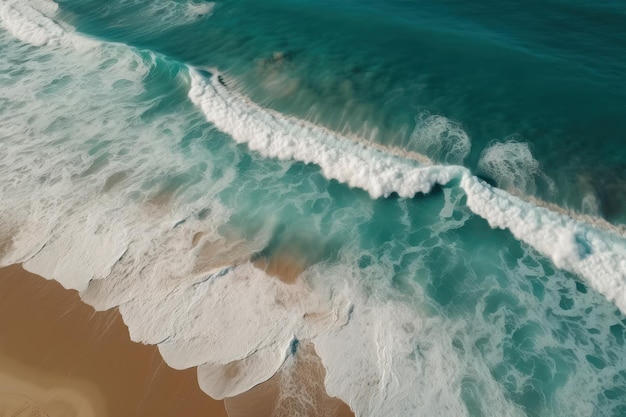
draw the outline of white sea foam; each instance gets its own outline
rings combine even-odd
[[[198,3],[192,2],[187,5],[187,15],[188,15],[194,18],[198,18],[207,16],[211,15],[217,4],[214,2]]]
[[[99,309],[118,307],[134,341],[157,344],[168,364],[178,368],[198,366],[201,387],[217,398],[238,394],[269,378],[283,363],[295,338],[309,338],[346,323],[350,303],[344,295],[309,289],[302,280],[290,286],[250,265],[249,258],[266,245],[270,235],[262,233],[242,244],[232,244],[218,232],[231,215],[214,198],[233,177],[228,166],[220,167],[218,177],[212,178],[213,164],[203,156],[202,144],[191,144],[190,155],[183,155],[178,142],[187,132],[180,120],[194,119],[195,109],[189,105],[190,114],[170,114],[148,122],[141,116],[150,110],[152,103],[136,99],[145,93],[142,81],[152,66],[165,64],[152,54],[140,54],[123,45],[102,43],[87,51],[78,51],[63,42],[40,42],[41,47],[28,50],[29,60],[23,60],[24,49],[0,31],[0,41],[5,59],[0,64],[0,76],[26,65],[29,71],[17,72],[15,77],[3,78],[0,93],[4,108],[0,126],[0,177],[8,179],[0,184],[0,230],[12,232],[11,246],[1,254],[0,265],[22,262],[25,268],[80,291],[82,299]],[[169,179],[182,175],[200,178],[185,185],[183,196],[167,188]],[[237,158],[234,147],[229,160]],[[71,36],[60,32],[59,39]]]
[[[142,11],[142,15],[146,17],[159,20],[167,27],[182,25],[190,23],[202,18],[209,17],[216,6],[216,2],[189,1],[183,2],[169,0],[165,1],[153,2],[148,5]]]
[[[250,149],[260,152],[263,156],[287,160],[296,160],[319,165],[325,176],[367,191],[374,198],[389,195],[394,192],[403,197],[413,197],[417,192],[428,193],[435,184],[445,184],[461,175],[466,170],[458,166],[424,166],[412,159],[401,158],[340,136],[318,126],[265,109],[232,93],[221,84],[215,75],[208,81],[198,72],[191,69],[191,78],[192,82],[189,94],[190,99],[201,108],[209,120],[239,143],[246,143]]]
[[[461,359],[450,343],[460,324],[430,317],[396,301],[383,301],[362,293],[359,272],[321,264],[307,271],[305,278],[320,284],[334,281],[322,277],[354,277],[349,286],[308,288],[303,282],[291,286],[269,277],[249,263],[250,255],[266,247],[270,235],[261,233],[243,245],[225,244],[220,229],[231,214],[213,198],[235,174],[227,171],[219,178],[211,178],[211,162],[180,154],[175,144],[186,133],[179,122],[190,114],[164,115],[154,122],[142,122],[142,115],[150,106],[132,98],[144,92],[141,81],[158,57],[145,58],[123,45],[99,44],[86,55],[67,48],[75,42],[54,41],[47,35],[23,40],[45,47],[26,64],[33,74],[6,80],[0,92],[8,117],[0,120],[0,175],[10,180],[1,183],[0,226],[4,230],[15,230],[11,247],[0,258],[1,265],[24,261],[25,267],[81,291],[83,299],[101,310],[118,306],[134,340],[157,344],[167,362],[176,367],[198,366],[201,387],[216,398],[237,394],[268,378],[281,366],[295,339],[312,339],[327,370],[326,385],[329,392],[347,401],[360,416],[420,415],[462,416],[468,414],[460,395],[462,376],[458,369],[470,369],[484,381],[485,402],[498,416],[516,416],[521,413],[507,401],[485,365],[470,355]],[[215,76],[208,81],[192,69],[189,95],[213,124],[264,156],[319,164],[325,176],[365,190],[374,198],[395,193],[407,198],[458,178],[471,210],[489,221],[492,226],[505,228],[553,260],[556,265],[579,274],[626,312],[626,247],[622,238],[489,187],[460,166],[432,166],[345,138],[321,128],[256,106],[222,86]],[[204,180],[189,184],[185,195],[162,193],[169,177],[192,170],[197,164]],[[18,38],[25,35],[3,19],[25,9],[16,2],[3,2],[2,26]],[[5,75],[24,52],[9,44],[0,72]],[[444,192],[446,204],[439,215],[449,219],[461,199],[457,193]],[[227,248],[230,256],[213,256],[204,250],[216,247]],[[66,31],[53,39],[69,39]],[[2,32],[0,42],[8,45]],[[452,228],[464,222],[450,222]]]
[[[497,142],[487,147],[481,154],[478,165],[478,170],[480,174],[485,174],[495,180],[499,187],[514,192],[525,194],[535,194],[537,187],[536,180],[541,179],[548,185],[548,189],[554,191],[554,183],[542,171],[539,163],[533,156],[528,143],[511,140],[504,142]]]
[[[485,409],[492,411],[494,416],[519,416],[524,415],[505,398],[502,390],[491,376],[484,364],[472,357],[460,358],[452,345],[453,336],[465,327],[462,323],[449,321],[442,318],[431,317],[424,311],[420,312],[413,306],[385,296],[368,295],[362,291],[363,272],[346,266],[352,263],[343,263],[327,270],[316,269],[311,273],[329,273],[335,276],[351,277],[348,281],[355,285],[348,292],[355,304],[348,323],[314,338],[316,350],[327,370],[325,383],[329,394],[341,398],[348,403],[358,416],[419,416],[424,415],[457,417],[468,416],[468,410],[461,396],[463,379],[468,371],[487,386],[483,388]],[[378,271],[371,277],[377,282]]]
[[[467,169],[460,166],[430,166],[357,143],[316,126],[263,108],[231,92],[213,75],[208,81],[198,72],[191,70],[192,83],[189,95],[191,100],[199,106],[211,122],[238,141],[267,157],[298,160],[319,165],[325,176],[367,191],[374,198],[389,195],[394,192],[403,197],[412,197],[418,193],[427,193],[436,184],[445,184],[454,179],[461,179],[461,186],[467,195],[469,209],[489,222],[491,226],[509,229],[515,237],[531,245],[544,255],[552,259],[557,266],[585,277],[592,286],[626,312],[626,241],[622,237],[557,212],[533,205],[502,190],[491,187],[474,177]],[[541,173],[526,144],[509,142],[503,145],[494,145],[483,157],[483,166],[513,188],[528,188],[530,179],[520,177],[522,171],[529,166],[534,174]]]
[[[48,0],[36,0],[28,2],[21,0],[0,0],[0,25],[15,37],[22,41],[36,46],[64,44],[83,49],[91,47],[95,45],[95,43],[83,37],[76,36],[69,32],[53,19],[58,10],[58,5],[52,1]]]
[[[471,140],[460,124],[454,122],[443,116],[424,113],[416,117],[416,125],[411,135],[411,139],[410,146],[418,152],[428,156],[434,160],[448,164],[462,164],[464,160],[469,154],[471,147]]]
[[[592,287],[612,301],[624,312],[626,312],[626,240],[622,237],[607,231],[597,229],[561,213],[554,212],[542,207],[538,207],[498,189],[492,187],[470,175],[464,175],[461,184],[468,196],[467,203],[471,210],[487,220],[491,226],[510,230],[516,238],[529,244],[553,261],[556,266],[575,273],[585,278]]]

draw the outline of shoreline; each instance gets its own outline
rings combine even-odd
[[[342,401],[327,394],[324,385],[325,371],[312,343],[304,343],[271,379],[237,396],[216,401],[201,390],[198,384],[196,368],[175,371],[165,363],[156,346],[133,342],[118,310],[98,311],[81,300],[77,291],[64,289],[59,283],[26,271],[20,264],[0,268],[0,415],[31,410],[53,417],[76,415],[87,417],[108,417],[126,415],[138,417],[195,417],[294,417],[288,413],[296,410],[304,417],[353,417],[354,413]],[[295,267],[288,262],[280,268],[276,259],[271,262],[274,277],[286,281],[294,280]],[[295,389],[303,398],[314,399],[313,404],[302,402],[286,393]]]
[[[200,390],[197,382],[196,369],[174,370],[165,364],[156,346],[139,344],[131,341],[127,329],[117,309],[100,312],[83,302],[76,291],[64,289],[58,282],[47,280],[24,270],[19,264],[0,269],[0,388],[4,395],[0,397],[0,415],[4,408],[14,407],[45,411],[50,417],[65,416],[57,410],[93,410],[93,414],[75,414],[90,417],[131,415],[137,417],[171,416],[228,417],[223,401],[214,400]],[[14,392],[7,392],[7,386],[12,386]]]

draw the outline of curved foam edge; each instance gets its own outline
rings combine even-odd
[[[314,163],[320,166],[325,177],[337,180],[350,186],[366,190],[372,198],[377,198],[395,193],[402,197],[412,198],[416,193],[428,193],[435,184],[446,184],[466,171],[462,166],[426,166],[415,160],[396,156],[341,136],[318,126],[293,118],[289,118],[258,106],[231,93],[219,80],[219,76],[212,76],[208,81],[198,70],[190,69],[191,81],[189,97],[203,112],[209,121],[219,129],[230,135],[236,142],[248,144],[249,148],[260,153],[264,156],[284,160],[293,159],[307,163]]]
[[[1,0],[0,5],[0,25],[15,37],[24,42],[35,46],[54,45],[65,45],[80,49],[95,47],[97,43],[82,36],[75,36],[72,31],[68,31],[55,21],[54,17],[58,10],[58,4],[50,0],[36,0],[28,2],[17,0]]]
[[[622,312],[626,312],[626,240],[620,236],[593,227],[563,214],[551,211],[543,207],[536,206],[489,185],[470,175],[465,175],[460,183],[467,195],[467,205],[473,212],[487,220],[492,228],[508,229],[517,239],[525,242],[552,260],[557,267],[577,274],[583,277],[599,292],[613,302]]]
[[[219,364],[207,363],[198,367],[198,381],[201,389],[213,398],[218,399],[223,399],[244,393],[260,383],[268,380],[277,372],[285,360],[290,343],[282,349],[276,346],[256,352],[244,359],[231,362],[227,364]]]
[[[109,275],[114,264],[126,251],[128,238],[125,231],[113,228],[108,230],[101,230],[103,225],[95,216],[88,216],[82,219],[73,219],[74,224],[69,227],[58,227],[53,236],[36,255],[22,264],[30,272],[56,280],[67,289],[85,290],[92,279]],[[76,245],[75,241],[80,241],[82,245]],[[98,256],[92,255],[98,252]]]

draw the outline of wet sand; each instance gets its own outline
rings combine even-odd
[[[45,280],[25,271],[18,265],[0,269],[0,415],[67,417],[72,416],[194,417],[227,417],[223,402],[213,400],[198,388],[195,369],[180,371],[169,368],[163,361],[156,347],[130,342],[128,331],[117,310],[98,312],[81,301],[76,292],[63,289],[57,282]]]
[[[312,343],[306,342],[298,346],[295,356],[288,359],[279,371],[269,380],[238,396],[224,400],[230,417],[296,417],[300,416],[339,417],[354,417],[353,413],[344,402],[327,394],[324,385],[325,370],[318,356]]]
[[[76,291],[64,289],[61,285],[25,271],[19,264],[0,269],[0,416],[98,417],[141,416],[194,417],[354,417],[346,403],[327,395],[323,384],[325,371],[311,343],[302,343],[274,377],[241,395],[221,401],[213,400],[199,389],[195,368],[181,371],[171,369],[163,361],[156,347],[132,342],[118,310],[99,312],[81,301]],[[294,283],[302,265],[288,257],[274,260],[263,266],[284,282]]]
[[[261,257],[254,261],[254,266],[259,269],[264,271],[268,275],[275,277],[287,284],[291,284],[295,283],[299,276],[308,266],[305,260],[295,258],[286,256],[281,257],[279,256],[275,256],[270,258]]]

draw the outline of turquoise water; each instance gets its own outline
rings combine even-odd
[[[613,221],[624,222],[624,185],[626,156],[622,145],[626,134],[622,121],[626,112],[624,79],[625,9],[619,2],[604,2],[600,5],[568,2],[510,2],[495,4],[456,2],[329,2],[283,1],[255,2],[237,1],[220,4],[211,17],[180,26],[161,24],[162,14],[144,12],[158,3],[124,2],[118,8],[107,2],[62,2],[63,9],[75,13],[77,29],[97,36],[160,52],[184,62],[218,68],[237,79],[238,87],[256,101],[280,111],[319,121],[337,130],[380,132],[374,137],[380,142],[421,149],[412,133],[422,114],[442,115],[460,124],[473,142],[466,163],[476,172],[480,155],[490,143],[512,139],[532,145],[532,155],[556,186],[550,191],[541,178],[534,178],[540,196],[578,210],[584,210],[582,197],[593,194],[598,212]],[[432,158],[445,161],[445,155],[432,152]]]
[[[3,203],[0,232],[14,236],[2,263],[24,262],[27,268],[81,291],[84,299],[99,308],[119,306],[135,340],[158,344],[166,360],[175,367],[200,366],[201,385],[209,394],[231,396],[271,376],[283,363],[292,339],[312,339],[327,370],[326,390],[347,402],[358,416],[626,416],[626,166],[626,7],[618,2],[457,2],[352,0],[328,1],[108,1],[19,2],[0,0],[0,110],[0,169]],[[247,260],[284,256],[304,260],[306,290],[322,300],[291,309],[263,301],[292,290],[258,282],[250,290],[234,289]],[[203,386],[203,372],[236,361],[244,361],[251,371],[239,385],[226,389],[212,371]],[[219,269],[198,271],[201,245],[215,241]],[[339,319],[322,325],[306,321],[305,313],[328,309]],[[231,311],[211,298],[218,290],[244,312]],[[250,304],[255,317],[268,316],[261,324],[245,315]],[[211,336],[224,337],[223,349]]]

